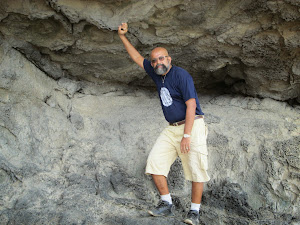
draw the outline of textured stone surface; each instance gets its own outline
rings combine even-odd
[[[190,206],[190,183],[185,181],[179,159],[174,163],[168,180],[176,209],[176,218],[153,218],[148,216],[146,210],[157,203],[158,195],[150,177],[143,174],[147,156],[158,135],[166,124],[155,92],[129,85],[104,81],[97,84],[64,77],[56,80],[43,72],[40,66],[30,62],[27,56],[12,47],[10,42],[2,40],[0,44],[0,210],[0,224],[177,224],[183,224],[182,219]],[[205,187],[201,215],[201,224],[300,224],[299,180],[300,176],[299,159],[300,108],[268,98],[262,99],[250,97],[212,94],[200,94],[200,99],[209,129],[208,144],[211,181]]]
[[[2,0],[0,8],[0,33],[10,44],[49,76],[55,79],[63,77],[91,81],[100,84],[104,81],[114,81],[137,86],[153,87],[152,82],[128,57],[116,32],[118,25],[122,22],[129,22],[129,32],[128,37],[136,47],[145,57],[149,57],[150,50],[156,46],[163,46],[168,48],[174,63],[188,70],[192,75],[198,88],[202,90],[214,90],[219,89],[226,92],[239,93],[254,97],[266,97],[278,100],[287,100],[296,99],[299,103],[300,89],[300,74],[299,70],[300,50],[300,8],[298,0],[248,0],[208,1],[164,0],[142,1],[130,0],[106,1],[94,0],[84,1],[76,0],[72,1],[64,0],[25,0]]]
[[[195,1],[177,0],[173,1],[97,0],[84,1],[50,0],[2,0],[0,6],[0,224],[146,224],[183,224],[182,219],[190,206],[190,183],[185,181],[179,158],[173,165],[168,180],[176,210],[176,218],[153,218],[148,216],[146,210],[157,203],[158,195],[150,177],[143,174],[147,156],[158,135],[166,125],[153,84],[143,71],[130,60],[115,31],[121,22],[129,22],[129,39],[146,58],[151,50],[154,46],[164,46],[168,48],[174,64],[181,66],[191,73],[195,81],[208,126],[209,173],[212,179],[205,187],[201,212],[201,224],[245,224],[249,225],[280,224],[300,224],[299,191],[300,181],[300,107],[276,100],[299,100],[300,80],[300,4],[298,0],[263,0]],[[223,92],[237,93],[242,95],[227,95]]]

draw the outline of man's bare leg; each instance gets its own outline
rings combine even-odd
[[[165,176],[161,175],[156,175],[152,174],[152,177],[155,184],[161,196],[161,200],[159,204],[155,209],[151,210],[148,211],[149,214],[153,216],[174,216],[174,211],[173,213],[174,208],[167,184],[167,180]]]
[[[203,182],[192,182],[192,203],[201,204],[203,189]]]
[[[192,199],[191,208],[187,215],[186,219],[184,221],[185,223],[190,224],[199,224],[199,212],[201,204],[203,190],[203,186],[204,186],[202,182],[192,182]]]
[[[152,174],[152,177],[157,189],[158,189],[158,190],[160,194],[160,195],[164,195],[169,194],[169,188],[168,190],[167,180],[165,176],[161,175],[156,175]]]

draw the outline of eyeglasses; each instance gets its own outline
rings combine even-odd
[[[165,57],[166,58],[170,56],[160,56],[160,58],[159,56],[157,60],[157,58],[152,59],[151,62],[152,64],[157,63],[158,59],[160,61],[164,61]]]

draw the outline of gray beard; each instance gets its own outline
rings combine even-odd
[[[158,64],[154,69],[155,73],[159,75],[161,75],[165,74],[168,70],[169,66],[168,67],[163,64]],[[163,67],[158,67],[158,66],[162,66]]]

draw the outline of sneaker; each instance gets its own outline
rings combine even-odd
[[[173,217],[174,215],[173,210],[174,212],[174,206],[173,204],[169,204],[169,202],[161,200],[160,201],[156,208],[152,210],[150,210],[148,212],[149,214],[153,216],[162,216]]]
[[[186,223],[192,225],[198,225],[199,223],[199,212],[195,210],[190,210],[187,215],[187,218],[183,221]]]

